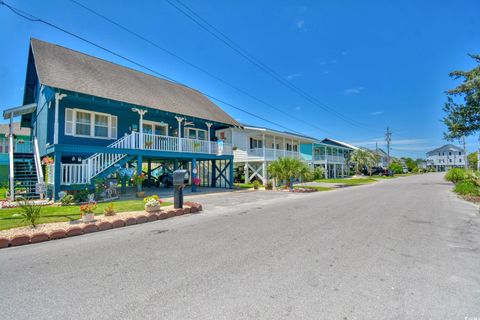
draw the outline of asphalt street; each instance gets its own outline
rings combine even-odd
[[[28,246],[0,250],[0,319],[451,319],[480,318],[480,215],[477,207],[460,199],[451,192],[452,185],[444,181],[441,174],[426,174],[383,181],[376,184],[309,194],[290,194],[264,191],[228,193],[199,197],[206,210],[201,214],[176,217],[172,219]]]

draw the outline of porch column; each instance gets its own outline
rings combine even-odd
[[[54,144],[58,144],[59,126],[59,104],[60,100],[67,96],[65,95],[67,94],[61,94],[57,92],[56,94],[55,92],[55,109],[54,132]]]
[[[245,162],[244,169],[244,183],[249,183],[249,175],[248,162]]]
[[[151,159],[148,159],[147,162],[147,174],[148,180],[151,180],[151,170],[152,172],[151,165]]]
[[[197,176],[197,167],[196,160],[194,157],[192,160],[192,166],[191,183],[191,190],[192,192],[196,192],[197,191],[197,187],[194,182],[194,180]]]
[[[230,159],[229,164],[229,188],[232,189],[233,189],[234,183],[234,170],[233,155]]]
[[[9,133],[9,146],[8,150],[9,154],[9,178],[10,196],[10,200],[14,202],[14,190],[15,192],[14,183],[14,148],[13,127],[13,113],[10,114]]]
[[[178,123],[178,151],[181,152],[182,152],[182,141],[181,136],[182,138],[181,131],[181,124],[185,119],[185,118],[177,116],[175,116],[176,119]]]
[[[211,133],[211,127],[213,124],[209,122],[205,122],[206,125],[208,130],[207,129],[208,140],[207,138],[208,144],[208,153],[211,154],[211,135],[210,137]]]
[[[274,160],[276,160],[276,143],[275,134],[273,137],[273,146],[274,152],[273,150],[274,154]]]
[[[262,163],[262,168],[263,182],[264,186],[266,184],[268,179],[267,166],[267,161],[264,160]]]
[[[61,190],[61,178],[62,174],[61,167],[61,153],[59,152],[54,152],[54,178],[53,193],[53,197],[54,201],[58,201],[59,199],[59,195],[58,195]]]
[[[334,174],[334,178],[337,178],[337,164],[335,163],[333,167]]]
[[[315,152],[314,148],[314,144],[312,142],[312,165],[314,168],[314,156]]]
[[[286,152],[285,149],[286,151],[285,137],[283,137],[283,155],[285,158]]]
[[[214,189],[216,186],[216,160],[212,160],[212,174],[211,185]]]
[[[142,170],[143,158],[140,154],[137,158],[137,175],[141,175],[142,174]]]
[[[263,157],[265,160],[265,135],[263,132],[262,137],[262,147]]]

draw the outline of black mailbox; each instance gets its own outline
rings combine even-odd
[[[175,170],[173,173],[174,198],[174,208],[183,208],[183,190],[186,184],[188,184],[189,180],[189,172],[186,170]]]

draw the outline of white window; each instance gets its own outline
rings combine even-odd
[[[263,147],[262,140],[257,139],[253,138],[250,138],[250,149],[264,148]]]
[[[117,117],[109,114],[95,112],[84,110],[67,108],[65,111],[65,135],[106,139],[117,139]]]
[[[190,128],[186,128],[186,137],[190,139],[207,140],[207,131],[202,129]]]

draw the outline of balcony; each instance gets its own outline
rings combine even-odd
[[[137,132],[134,132],[129,135],[125,136],[109,146],[111,148],[136,149],[170,152],[196,153],[216,155],[232,155],[233,153],[231,144],[220,141],[210,141],[176,137],[152,134],[141,134]]]
[[[315,162],[323,162],[340,163],[345,163],[346,161],[345,157],[344,156],[332,155],[317,155],[319,154],[313,156],[313,158]]]
[[[258,157],[263,158],[266,160],[275,160],[281,157],[285,157],[300,158],[300,153],[297,151],[293,151],[281,149],[263,148],[254,148],[248,150],[248,156],[251,157]]]

